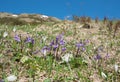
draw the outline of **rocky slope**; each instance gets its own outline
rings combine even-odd
[[[0,16],[0,23],[3,24],[19,25],[30,24],[39,24],[45,22],[60,22],[61,20],[57,18],[44,15],[38,14],[29,14],[25,13],[21,14],[16,14],[6,13],[2,13],[1,11]]]

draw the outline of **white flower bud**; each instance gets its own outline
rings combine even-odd
[[[46,41],[47,37],[48,36],[43,36],[42,39],[44,41]]]
[[[118,70],[118,65],[116,63],[114,66],[115,72],[119,71]]]
[[[7,37],[8,36],[8,32],[4,32],[3,35],[3,37]]]
[[[16,32],[16,27],[14,27],[13,30],[13,32]]]
[[[103,72],[101,72],[101,74],[103,78],[107,78],[107,75]]]

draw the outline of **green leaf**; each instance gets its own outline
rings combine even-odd
[[[3,55],[4,54],[0,54],[0,59]]]
[[[43,81],[45,82],[51,82],[51,79],[48,78]]]

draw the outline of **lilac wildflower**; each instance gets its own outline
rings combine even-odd
[[[58,47],[58,43],[57,45],[53,45],[53,51],[55,51]]]
[[[64,40],[60,40],[60,45],[65,45],[65,41]]]
[[[82,49],[82,51],[85,51],[86,50],[84,46]]]
[[[96,60],[102,59],[101,58],[101,57],[98,53],[94,58]]]
[[[42,49],[45,50],[43,49],[47,49],[47,46],[44,46]]]
[[[64,46],[62,49],[62,52],[66,51],[66,48]]]
[[[30,38],[32,37],[27,37],[26,41],[27,43],[31,43],[34,44],[34,39]]]
[[[110,57],[111,56],[107,53],[105,57],[106,59]]]
[[[53,46],[54,44],[54,39],[50,44],[50,46]]]
[[[34,44],[34,40],[33,38],[31,43]]]
[[[59,35],[56,37],[56,45],[63,37],[63,33]]]
[[[79,48],[84,46],[84,44],[82,43],[77,43],[76,46],[77,47]]]
[[[56,38],[56,43],[58,43],[59,39],[58,35]]]
[[[27,37],[26,42],[28,42],[28,43],[32,41],[33,40],[29,37]]]
[[[52,49],[49,47],[47,47],[47,50],[50,51]]]
[[[20,42],[21,41],[19,36],[17,35],[15,35],[14,40],[17,40],[15,41]]]
[[[85,43],[89,43],[90,42],[87,38],[87,40],[85,40]]]

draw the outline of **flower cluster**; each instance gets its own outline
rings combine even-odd
[[[80,55],[82,51],[83,52],[87,49],[85,48],[86,44],[90,41],[86,40],[84,41],[82,41],[78,43],[75,44],[77,45],[75,45],[77,49],[76,54],[76,55]]]
[[[30,52],[32,55],[34,43],[34,39],[30,37],[26,37],[26,39],[24,40],[22,40],[21,35],[17,35],[17,33],[14,37],[14,40],[19,44],[21,45],[19,46],[22,54],[22,51],[23,53],[24,47],[25,47],[29,48],[31,52]],[[26,46],[26,45],[27,45],[28,46]],[[27,50],[27,52],[28,52],[28,51]]]
[[[21,42],[21,40],[19,36],[17,35],[15,35],[14,40],[18,42]]]
[[[25,41],[26,43],[30,43],[34,44],[34,39],[30,37],[27,37]]]
[[[66,51],[65,43],[66,45],[66,43],[64,39],[63,38],[63,34],[61,34],[57,36],[55,40],[52,40],[48,46],[44,46],[41,51],[42,51],[42,52],[44,55],[45,57],[48,50],[49,51],[53,53],[56,58],[60,58],[57,56],[61,56],[59,55]]]
[[[30,37],[27,37],[24,42],[26,43],[30,43],[34,44],[34,39]],[[16,34],[14,37],[14,40],[17,42],[21,42],[21,40],[20,36]]]
[[[61,47],[65,49],[64,45],[65,47],[65,42],[63,38],[63,34],[61,34],[57,36],[56,39],[57,40],[52,40],[52,43],[51,41],[50,45],[53,49],[53,51],[56,51],[58,47],[59,48],[61,46],[63,46]],[[64,51],[64,50],[63,49],[63,51]]]

